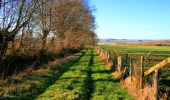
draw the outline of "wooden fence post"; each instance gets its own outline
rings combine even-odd
[[[109,49],[108,54],[108,58],[112,57],[110,56],[111,54]]]
[[[113,62],[116,58],[115,55],[114,50],[111,51],[112,53]]]
[[[107,58],[108,54],[106,50],[105,51],[104,55],[105,54],[104,56],[104,60],[107,61]]]
[[[115,61],[114,50],[111,50],[111,58],[113,62],[114,65],[115,63]]]
[[[109,56],[110,56],[108,52],[106,52],[106,62],[109,63]]]
[[[141,60],[140,64],[141,62],[140,69],[140,89],[143,89],[144,85],[144,81],[143,83],[144,79],[143,81],[144,77],[144,56],[141,56]]]
[[[105,58],[109,59],[109,51],[107,52],[106,50],[107,54],[107,57]]]
[[[122,55],[120,54],[118,54],[118,67],[117,68],[119,73],[121,73],[122,60]]]
[[[153,77],[153,82],[154,96],[154,100],[158,100],[158,88],[159,90],[158,86],[159,88],[158,78],[159,80],[159,76],[158,73],[159,75],[158,71],[159,73],[158,69],[156,69],[154,74]]]
[[[102,47],[101,52],[102,57],[104,53],[104,49]]]
[[[127,67],[128,63],[128,54],[126,52],[125,59],[125,67]]]
[[[132,59],[130,57],[130,66],[129,73],[131,80],[131,84],[132,82]]]

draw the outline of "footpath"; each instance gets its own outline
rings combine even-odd
[[[78,62],[73,65],[64,73],[50,86],[41,94],[35,99],[40,100],[133,100],[133,97],[129,95],[128,91],[120,86],[119,81],[112,78],[112,73],[111,71],[107,69],[106,64],[102,61],[100,59],[96,54],[94,50],[90,49],[88,49]]]

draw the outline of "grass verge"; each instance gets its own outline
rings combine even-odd
[[[91,100],[133,100],[133,97],[129,95],[127,90],[122,88],[121,87],[118,80],[114,80],[112,77],[111,71],[107,69],[106,64],[100,60],[100,58],[95,55],[97,54],[94,54],[94,56],[93,65],[91,66],[92,72],[91,79],[92,77],[93,86],[93,90],[91,96]]]
[[[65,72],[72,66],[76,63],[83,57],[85,52],[84,51],[82,52],[77,54],[73,56],[71,56],[67,58],[61,59],[62,60],[58,62],[58,60],[55,62],[51,62],[54,64],[52,64],[53,66],[46,65],[47,67],[43,69],[44,68],[34,71],[29,71],[16,76],[13,76],[9,79],[4,80],[0,81],[0,90],[3,90],[1,91],[0,92],[0,99],[2,99],[11,100],[9,99],[16,100],[14,99],[19,100],[17,99],[31,100],[36,98],[41,94],[59,78]],[[60,65],[63,64],[62,66]],[[9,81],[11,82],[8,82]]]

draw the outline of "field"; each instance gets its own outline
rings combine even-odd
[[[101,47],[107,50],[107,51],[111,51],[112,50],[117,53],[118,51],[124,53],[128,53],[128,58],[132,58],[138,66],[140,62],[140,56],[144,56],[145,58],[144,65],[144,69],[146,70],[155,65],[161,61],[167,58],[168,57],[170,57],[170,47],[168,46],[127,46],[111,45],[100,45],[100,47]],[[168,65],[158,71],[160,72],[160,81],[159,79],[160,89],[163,91],[168,91],[170,94],[170,65]],[[151,78],[152,76],[150,75],[148,79],[147,77],[147,81],[149,79],[151,83],[150,77]]]
[[[119,50],[126,51],[130,53],[150,53],[158,55],[161,54],[159,55],[164,55],[166,57],[170,56],[170,46],[125,46],[113,45],[115,46],[111,45],[99,45],[103,48],[105,48],[109,50]]]

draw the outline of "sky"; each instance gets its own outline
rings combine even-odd
[[[96,18],[96,23],[97,25],[96,32],[99,38],[104,38],[125,39],[170,39],[170,0],[91,0],[91,4],[95,7],[96,11],[95,10],[94,14]]]

